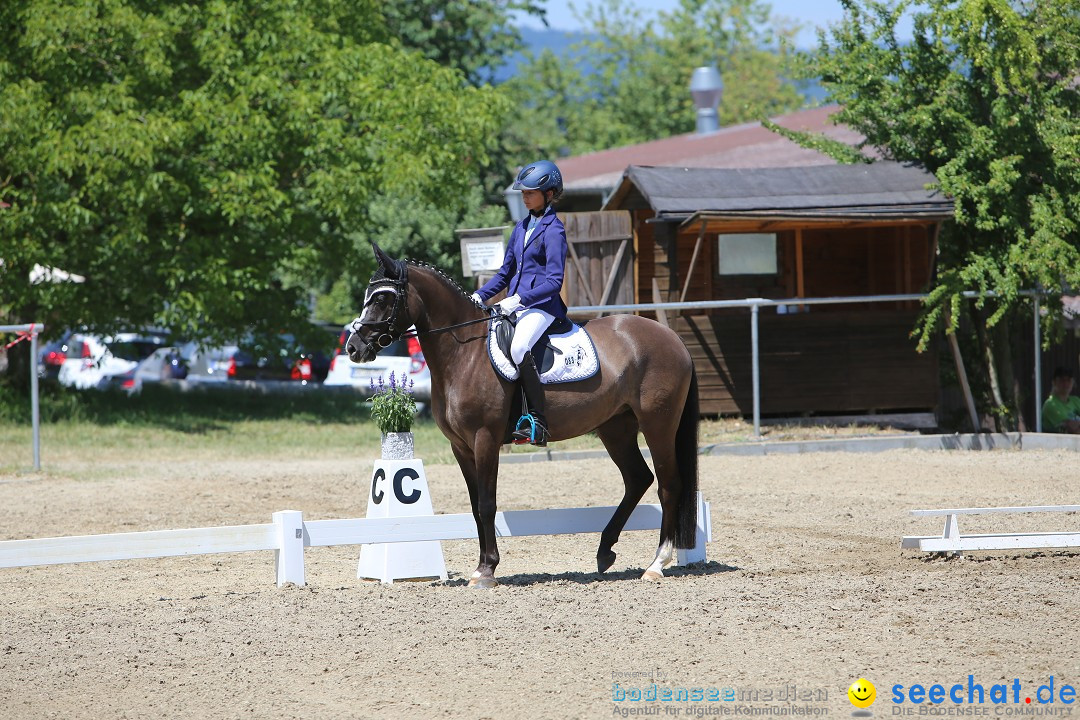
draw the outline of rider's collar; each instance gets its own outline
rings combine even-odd
[[[539,215],[535,215],[530,211],[527,215],[525,219],[527,222],[527,224],[540,220],[547,215],[554,212],[553,205],[549,204],[545,206],[543,212]]]

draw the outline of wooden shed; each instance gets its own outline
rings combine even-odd
[[[933,276],[939,224],[952,217],[952,201],[927,187],[935,178],[918,168],[882,162],[868,165],[837,165],[756,169],[727,169],[630,166],[601,213],[573,213],[567,224],[575,267],[566,298],[571,305],[761,298],[795,300],[761,312],[759,319],[761,412],[766,415],[934,410],[939,400],[938,360],[934,351],[919,354],[911,336],[919,311],[918,302],[799,305],[799,298],[873,296],[926,292]],[[752,410],[750,311],[744,307],[667,315],[691,351],[697,365],[703,414],[750,414]],[[588,282],[594,287],[588,297],[579,286]]]

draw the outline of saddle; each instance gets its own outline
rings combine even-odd
[[[583,325],[579,325],[565,318],[555,320],[531,349],[542,383],[551,384],[572,382],[589,378],[599,371],[598,355],[591,338]],[[508,317],[493,312],[489,331],[488,344],[489,357],[496,372],[507,381],[517,381],[520,372],[510,358],[510,348],[515,328],[513,321]]]

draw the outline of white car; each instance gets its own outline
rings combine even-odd
[[[58,380],[61,384],[81,389],[103,387],[109,384],[111,377],[129,374],[139,366],[141,362],[159,350],[168,347],[165,337],[135,333],[122,333],[109,337],[76,333],[68,339],[66,354],[58,373]]]
[[[402,378],[411,383],[413,395],[418,402],[426,403],[430,400],[431,388],[430,371],[416,338],[403,338],[380,350],[373,362],[360,364],[352,362],[344,348],[351,331],[347,325],[341,335],[325,381],[324,386],[351,386],[367,395],[372,395],[371,382],[378,384],[380,376],[387,386],[390,382],[390,372],[394,373],[396,382]]]

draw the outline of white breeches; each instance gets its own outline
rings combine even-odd
[[[527,352],[531,349],[556,318],[542,310],[534,308],[518,311],[515,331],[511,345],[511,359],[515,365],[519,365]]]

